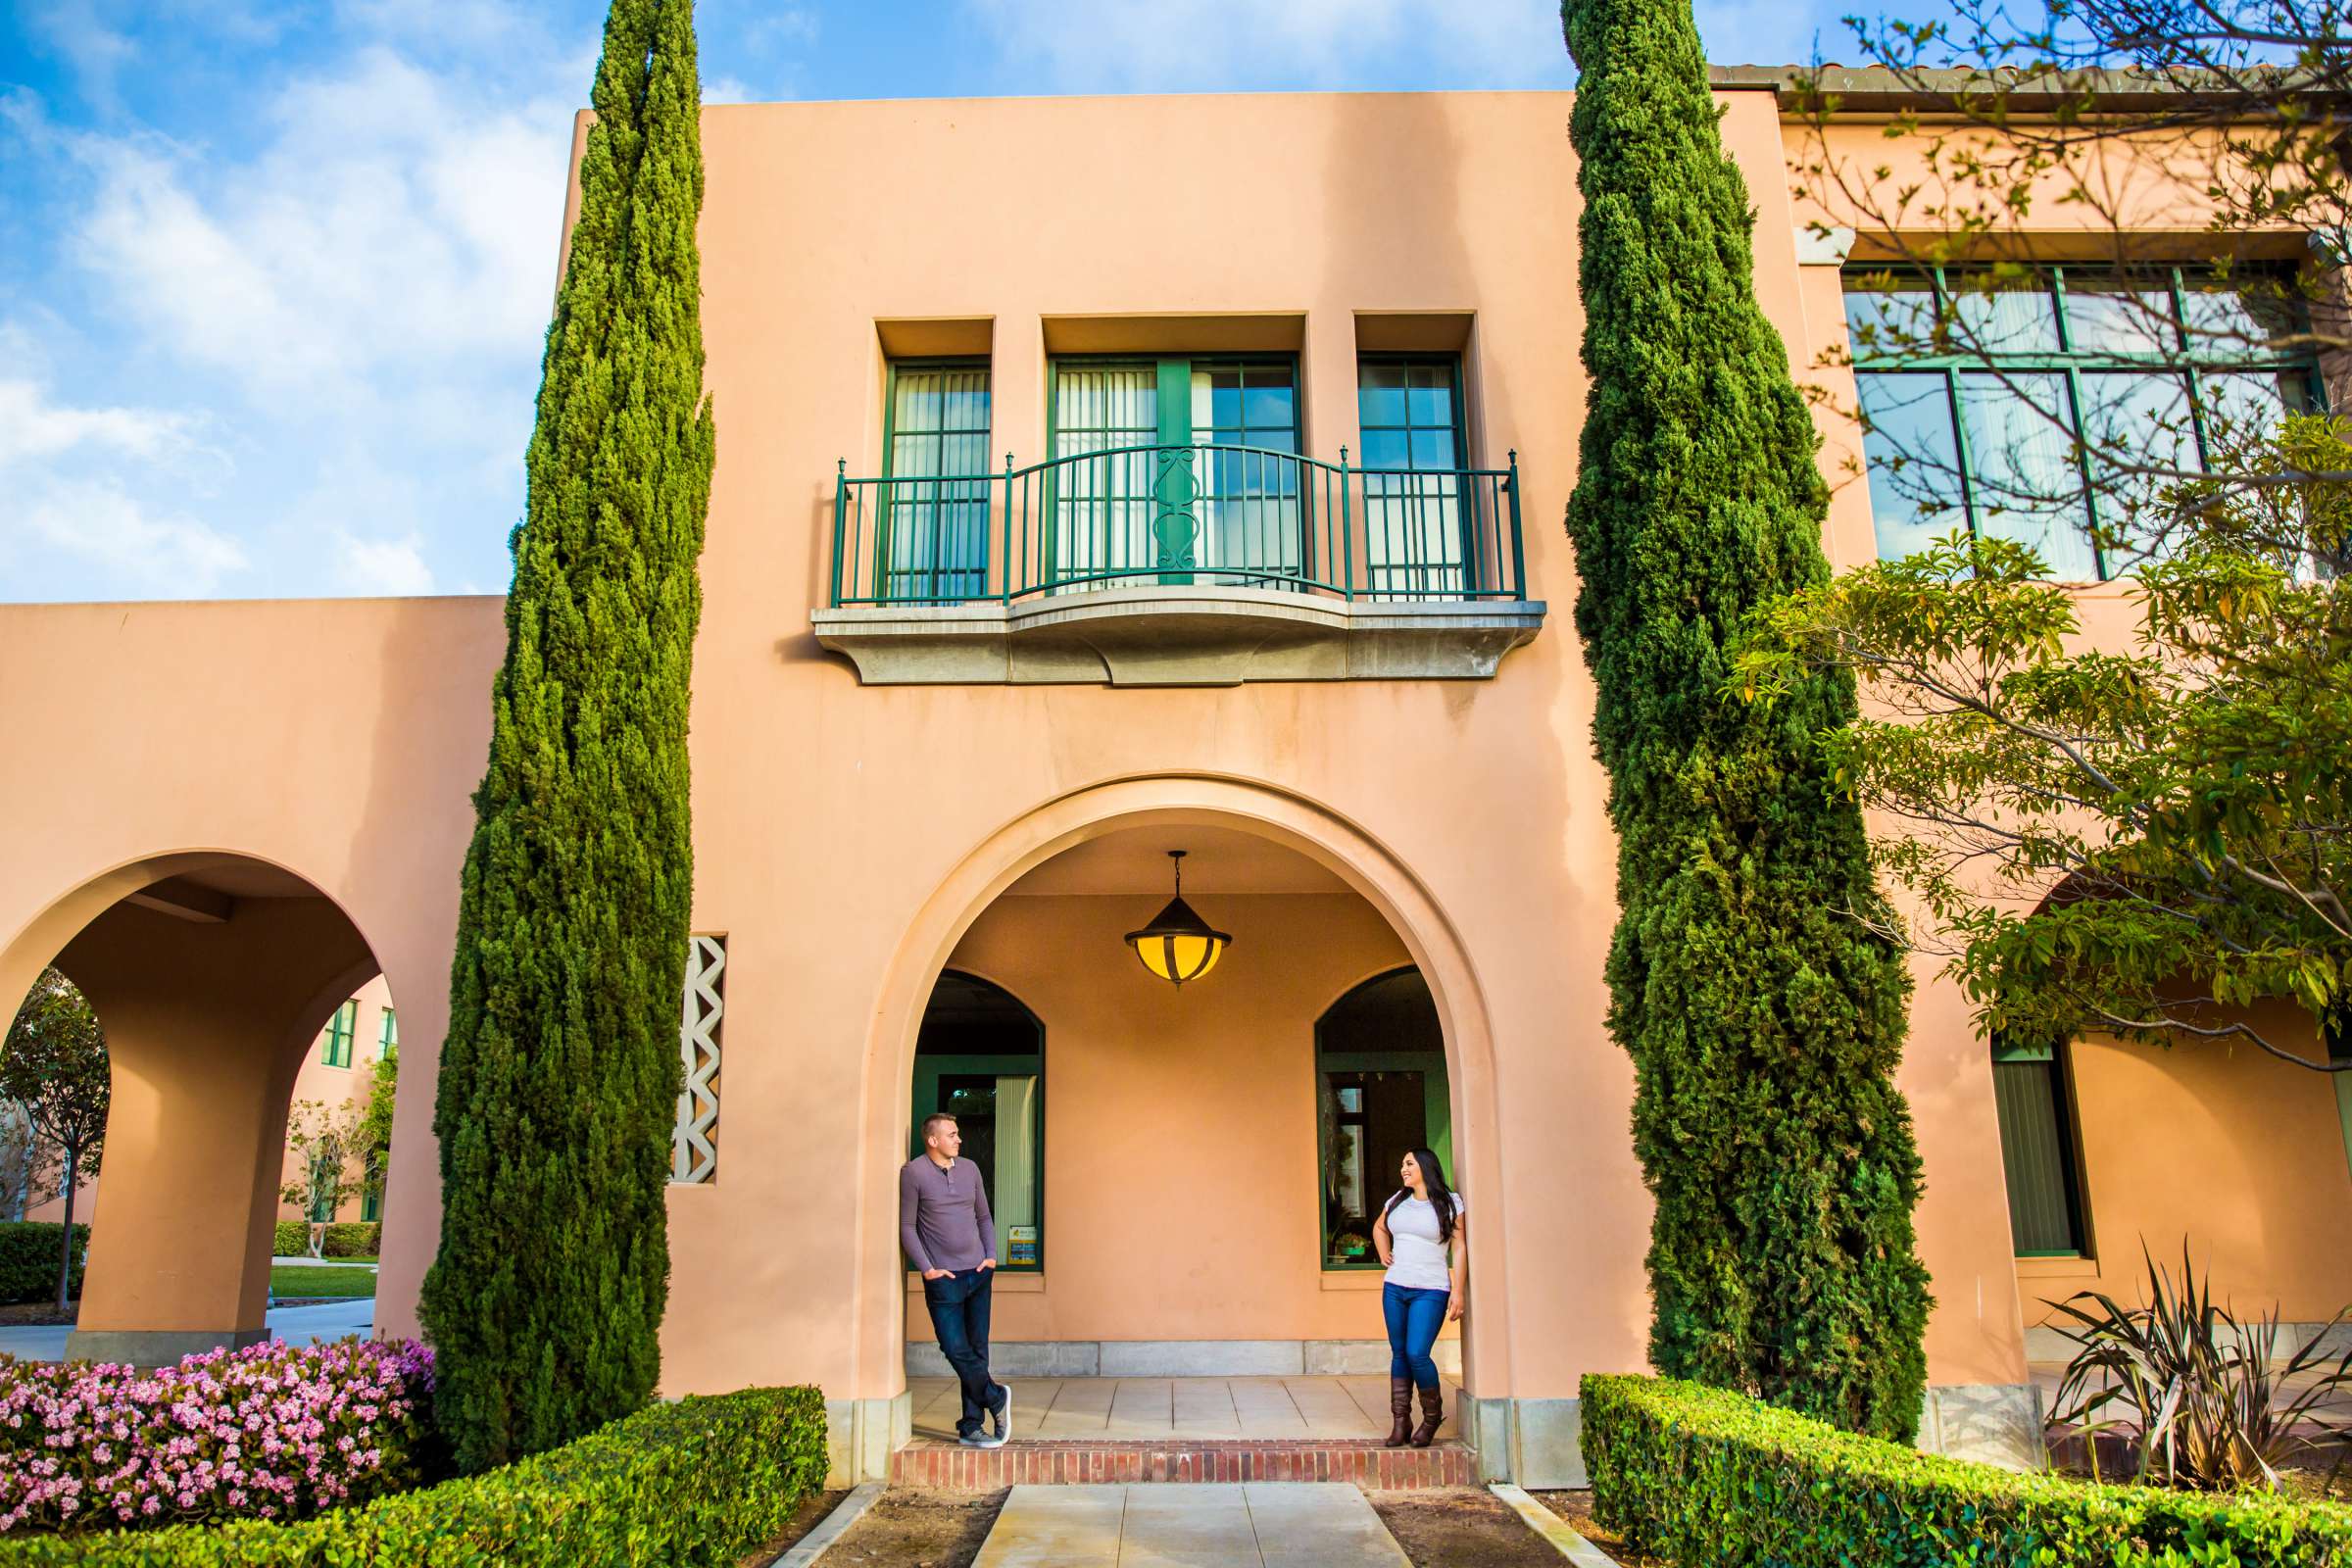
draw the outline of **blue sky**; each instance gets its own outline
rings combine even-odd
[[[0,0],[0,600],[492,592],[503,589],[554,270],[571,113],[586,96],[604,5],[564,0]],[[1550,0],[937,0],[937,4],[703,0],[698,9],[705,90],[710,100],[1324,88],[1560,87],[1572,80]],[[1846,54],[1835,7],[1798,0],[1783,5],[1700,4],[1710,59],[1771,62]]]

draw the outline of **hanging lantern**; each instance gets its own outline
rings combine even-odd
[[[1229,934],[1210,928],[1181,897],[1181,860],[1187,851],[1168,851],[1174,864],[1176,896],[1142,929],[1128,933],[1124,939],[1151,973],[1179,987],[1208,974],[1233,941]]]

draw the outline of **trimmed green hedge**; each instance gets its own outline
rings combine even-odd
[[[2067,1568],[2322,1568],[2352,1562],[2352,1508],[2252,1495],[2227,1496],[2082,1483],[2050,1474],[2021,1475],[1863,1437],[1731,1393],[1683,1382],[1628,1376],[1586,1376],[1582,1381],[1582,1441],[1598,1519],[1633,1544],[1690,1566],[1850,1564],[1854,1568],[1936,1568],[1954,1563]]]
[[[0,1303],[54,1300],[62,1239],[59,1222],[0,1221]],[[87,1257],[89,1225],[75,1223],[76,1250],[69,1292],[78,1298]]]
[[[0,1539],[0,1568],[476,1568],[629,1564],[633,1568],[730,1567],[755,1546],[774,1538],[826,1474],[825,1418],[820,1391],[801,1387],[755,1390],[653,1405],[566,1446],[486,1473],[287,1525],[246,1521],[225,1526]]]
[[[328,1258],[373,1256],[380,1254],[381,1222],[349,1222],[330,1224],[323,1239],[322,1255]],[[309,1250],[309,1226],[302,1221],[276,1221],[273,1250],[278,1256],[305,1256]]]

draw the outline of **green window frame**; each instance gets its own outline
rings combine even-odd
[[[331,1016],[321,1035],[322,1062],[328,1067],[350,1068],[352,1060],[352,1048],[355,1037],[358,1003],[355,998],[342,1003]]]
[[[883,476],[874,561],[879,598],[892,603],[956,603],[986,596],[989,567],[990,447],[993,407],[990,362],[983,357],[894,359],[889,363],[884,411]]]
[[[394,1008],[387,1006],[380,1009],[378,1045],[379,1059],[391,1056],[396,1053],[398,1044],[397,1018]]]
[[[363,1195],[361,1217],[362,1223],[374,1223],[381,1219],[381,1192],[370,1191]]]
[[[1996,1111],[2015,1256],[2024,1257],[2089,1256],[2070,1075],[2070,1052],[2067,1045],[2020,1046],[1995,1038],[1992,1066]]]
[[[1907,556],[1955,528],[2036,544],[2057,580],[2107,580],[2127,573],[2146,552],[2126,542],[2132,475],[2099,472],[2107,455],[2144,456],[2169,437],[2158,466],[2207,468],[2220,420],[2326,407],[2316,357],[2304,350],[2267,350],[2266,342],[2304,329],[2304,311],[2288,289],[2276,302],[2241,299],[2245,281],[2221,289],[2200,270],[2175,266],[2119,274],[2112,269],[2050,265],[2029,288],[1985,289],[1986,270],[1956,267],[1908,270],[1865,263],[1844,270],[1844,296],[1880,560]],[[1936,340],[1946,322],[1966,327],[1978,344],[1970,353],[1888,352],[1880,339],[1886,330]],[[2245,349],[2215,350],[2222,334],[2243,336]]]
[[[1079,588],[1152,582],[1176,585],[1227,581],[1267,586],[1311,573],[1299,465],[1256,452],[1178,453],[1199,446],[1238,446],[1295,455],[1300,451],[1300,376],[1298,355],[1144,356],[1056,356],[1049,366],[1048,451],[1054,461],[1144,445],[1164,450],[1054,465],[1048,489],[1044,549],[1047,580]],[[1106,387],[1093,389],[1102,408],[1075,411],[1064,393],[1068,376],[1124,373],[1137,378],[1127,390],[1138,393],[1146,371],[1153,391],[1150,425],[1137,408],[1116,418]]]
[[[1469,467],[1460,355],[1359,354],[1357,389],[1366,580],[1376,597],[1414,600],[1461,595],[1482,578],[1476,551],[1475,492],[1465,492],[1459,471]]]
[[[1424,978],[1409,964],[1377,974],[1348,989],[1317,1019],[1314,1031],[1314,1079],[1317,1115],[1318,1265],[1325,1273],[1382,1269],[1370,1241],[1370,1224],[1396,1187],[1395,1160],[1418,1143],[1426,1144],[1457,1182],[1450,1138],[1450,1091],[1442,1032]],[[1355,1005],[1409,979],[1417,984],[1418,997],[1406,997],[1386,1036],[1365,1030],[1350,1014]],[[1399,1136],[1393,1120],[1400,1114],[1408,1118],[1417,1099],[1420,1112],[1418,1137]],[[1392,1124],[1386,1132],[1374,1132],[1384,1108]]]
[[[944,970],[920,1025],[911,1085],[907,1158],[923,1156],[922,1122],[938,1110],[956,1114],[965,1135],[965,1156],[980,1167],[997,1233],[1000,1272],[1041,1274],[1045,1267],[1046,1032],[1042,1021],[1008,990],[963,971]],[[1007,1144],[1015,1145],[1016,1182],[1006,1183]],[[968,1027],[957,1031],[958,1012]]]

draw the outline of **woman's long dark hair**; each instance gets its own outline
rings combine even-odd
[[[1441,1246],[1449,1244],[1452,1238],[1455,1218],[1453,1195],[1446,1182],[1443,1166],[1433,1150],[1417,1147],[1409,1152],[1423,1175],[1427,1196],[1436,1215]],[[1400,1188],[1383,1207],[1384,1221],[1396,1205],[1412,1196],[1409,1188]]]

